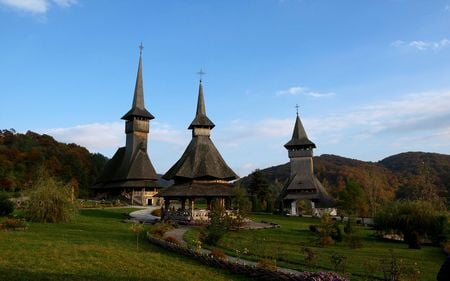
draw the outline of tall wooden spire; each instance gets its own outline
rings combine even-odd
[[[200,127],[203,128],[207,128],[211,129],[215,127],[215,124],[207,117],[205,104],[203,90],[202,80],[200,80],[199,85],[198,97],[197,104],[196,115],[194,119],[191,123],[188,129],[192,129]]]
[[[149,120],[154,119],[154,116],[145,108],[144,101],[143,79],[142,76],[142,51],[143,47],[141,43],[140,48],[140,52],[138,68],[135,87],[132,105],[132,107],[121,119],[127,120],[131,120],[135,117],[143,118]]]

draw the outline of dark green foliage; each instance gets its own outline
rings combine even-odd
[[[387,205],[376,214],[375,218],[376,229],[383,232],[392,232],[402,234],[406,243],[408,244],[409,248],[415,249],[420,248],[421,238],[429,238],[435,241],[441,241],[445,239],[446,229],[446,224],[447,217],[436,210],[434,205],[432,203],[424,201],[398,201]]]
[[[51,136],[38,134],[30,131],[24,134],[17,133],[12,130],[0,130],[0,190],[16,191],[30,189],[38,178],[40,170],[46,170],[49,175],[62,182],[68,182],[73,179],[78,183],[80,196],[87,196],[89,187],[95,181],[106,162],[107,158],[100,154],[91,154],[87,149],[75,144],[65,144],[55,141]]]
[[[6,216],[12,213],[14,209],[14,203],[10,201],[8,197],[5,194],[1,193],[0,194],[0,216]]]
[[[333,270],[336,272],[342,273],[344,274],[346,273],[347,257],[343,255],[339,255],[338,253],[332,253],[331,257],[330,255],[330,260],[333,266]]]
[[[50,177],[42,176],[39,181],[34,184],[25,214],[27,219],[35,222],[54,223],[69,221],[76,212],[76,205],[71,201],[72,196],[70,187],[61,183]]]
[[[251,179],[250,183],[248,187],[249,192],[252,196],[253,205],[252,208],[253,211],[259,211],[263,210],[267,211],[271,211],[273,207],[274,202],[276,198],[273,193],[269,185],[267,178],[258,170],[256,170],[250,175]]]
[[[233,195],[234,195],[231,202],[231,208],[233,212],[234,218],[231,222],[231,228],[235,229],[239,228],[247,217],[251,209],[251,202],[250,202],[244,189],[243,189],[239,184],[234,187],[233,191]]]
[[[340,228],[338,223],[336,221],[333,225],[331,235],[332,239],[337,242],[341,242],[343,239],[341,228]]]
[[[309,230],[314,233],[318,233],[319,232],[318,227],[317,225],[309,225]]]
[[[229,228],[229,219],[226,214],[225,209],[220,205],[218,201],[214,201],[211,209],[209,215],[209,225],[207,226],[205,234],[203,238],[203,242],[211,246],[216,246],[219,241],[223,236]]]
[[[351,216],[355,215],[359,216],[364,217],[368,215],[368,204],[366,195],[363,189],[360,184],[354,181],[349,181],[345,187],[338,195],[339,199],[338,206],[347,216]]]

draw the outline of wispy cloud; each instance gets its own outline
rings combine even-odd
[[[52,4],[62,7],[66,8],[71,6],[77,3],[77,0],[0,0],[0,5],[12,8],[16,10],[29,13],[42,15],[47,13]]]
[[[336,94],[334,92],[322,93],[314,91],[312,91],[306,87],[297,86],[293,86],[286,90],[281,90],[276,92],[276,96],[294,96],[303,95],[312,97],[316,98],[329,97],[333,96]]]
[[[414,49],[420,51],[435,50],[439,50],[450,46],[450,40],[446,38],[444,38],[438,41],[426,41],[418,40],[407,42],[400,40],[395,41],[391,43],[392,46],[398,48],[410,49]]]
[[[417,135],[428,136],[432,138],[447,136],[450,125],[450,90],[445,91],[436,91],[408,94],[393,100],[381,102],[350,108],[340,114],[316,117],[303,117],[302,121],[309,136],[323,143],[334,144],[351,141],[355,143],[370,139],[397,138],[413,137]],[[248,142],[263,141],[267,143],[287,141],[292,131],[294,118],[281,119],[270,118],[253,122],[236,120],[222,131],[218,140],[226,146],[240,147]],[[404,143],[405,150],[410,143]]]

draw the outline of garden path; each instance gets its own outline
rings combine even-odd
[[[150,223],[154,222],[155,221],[160,220],[160,217],[154,216],[150,213],[154,210],[160,208],[158,207],[150,206],[150,207],[132,212],[129,214],[132,218],[139,221],[139,222]]]
[[[179,226],[179,227],[168,231],[164,234],[163,238],[169,237],[173,237],[180,241],[182,247],[187,247],[187,244],[183,237],[187,230],[188,230],[193,227],[191,226]],[[258,265],[257,262],[251,261],[244,259],[227,255],[226,257],[228,261],[245,265],[254,266],[256,267]],[[277,271],[290,274],[299,274],[300,272],[295,270],[279,267],[277,267]],[[199,249],[199,251],[203,254],[207,255],[211,254],[211,251],[207,249]]]

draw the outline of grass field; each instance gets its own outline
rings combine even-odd
[[[48,224],[30,223],[27,231],[0,231],[0,280],[4,281],[11,280],[104,280],[112,281],[117,280],[234,280],[249,280],[244,277],[232,275],[227,272],[203,266],[199,263],[161,249],[142,240],[139,252],[136,248],[136,241],[130,229],[130,224],[121,223],[124,213],[128,213],[132,209],[103,209],[101,210],[82,210],[70,223]]]
[[[275,260],[279,266],[305,271],[334,271],[334,266],[330,258],[334,253],[346,257],[346,271],[351,273],[350,280],[371,280],[367,276],[376,276],[381,277],[381,270],[379,266],[381,261],[389,261],[391,248],[395,256],[402,260],[402,264],[420,271],[419,280],[428,281],[436,280],[437,273],[446,256],[438,247],[424,247],[420,250],[412,250],[402,243],[376,240],[371,229],[361,227],[358,229],[362,238],[363,248],[351,249],[345,241],[321,248],[315,246],[315,235],[309,231],[309,225],[319,223],[318,219],[279,216],[271,215],[253,215],[252,218],[256,221],[267,221],[279,224],[281,228],[275,229],[253,230],[245,230],[227,233],[219,242],[219,247],[228,254],[236,256],[236,249],[243,258],[257,260],[261,257],[268,257]],[[302,246],[312,248],[317,254],[317,267],[308,267],[305,259],[306,255],[301,250]],[[194,229],[185,234],[186,241],[195,240],[199,231]],[[249,251],[247,255],[242,254],[245,248]]]

